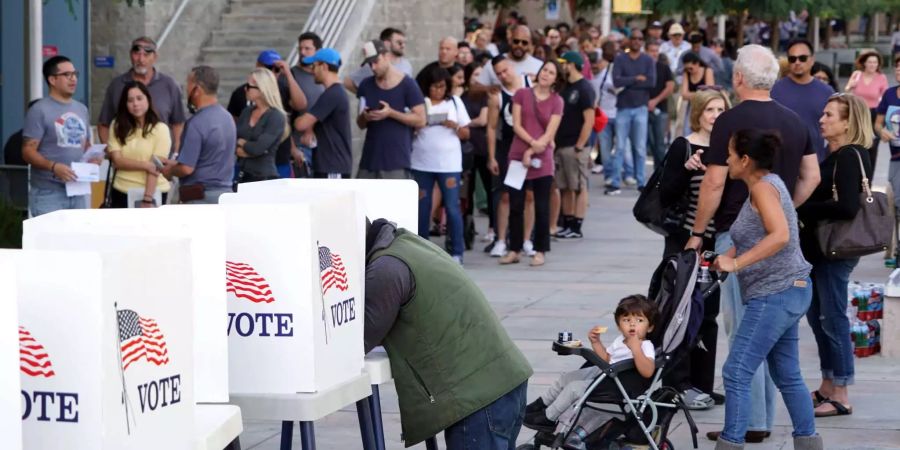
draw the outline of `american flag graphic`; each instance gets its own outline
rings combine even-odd
[[[136,312],[132,310],[118,310],[117,314],[122,362],[123,370],[128,368],[132,363],[143,359],[158,366],[165,365],[169,362],[168,352],[165,339],[155,320],[142,317]]]
[[[245,299],[257,303],[263,302],[270,303],[274,301],[271,289],[265,278],[258,274],[254,268],[248,264],[236,262],[226,261],[226,291],[233,293],[236,297]]]
[[[349,287],[347,281],[347,276],[345,268],[341,258],[337,253],[331,252],[329,248],[324,246],[319,246],[319,253],[320,271],[323,296],[333,287],[341,291],[346,291]]]
[[[31,334],[25,327],[19,326],[19,333],[20,357],[20,366],[21,372],[33,377],[43,377],[48,378],[53,377],[55,373],[52,368],[52,364],[48,354],[44,348]]]

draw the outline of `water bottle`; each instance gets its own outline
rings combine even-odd
[[[697,282],[702,292],[704,292],[711,286],[714,281],[710,272],[709,266],[709,262],[703,261],[700,266],[700,270],[697,278]]]
[[[577,426],[571,433],[565,442],[564,447],[565,449],[578,450],[586,450],[586,445],[584,441],[586,438],[588,433],[583,427]]]

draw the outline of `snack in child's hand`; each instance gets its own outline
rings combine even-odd
[[[582,347],[582,343],[581,341],[577,339],[573,339],[573,340],[563,343],[561,345],[572,348],[577,348]]]
[[[607,332],[608,328],[609,327],[603,326],[597,326],[593,328],[592,327],[591,332],[594,333],[599,334],[603,334]]]

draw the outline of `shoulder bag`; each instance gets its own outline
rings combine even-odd
[[[640,195],[633,208],[633,214],[636,220],[651,230],[661,235],[666,236],[680,228],[683,223],[687,208],[686,201],[681,201],[669,206],[664,206],[661,197],[661,183],[666,164],[670,163],[668,151],[658,169],[654,171]],[[685,164],[691,155],[691,144],[685,137],[685,160],[679,163]]]
[[[815,234],[822,252],[827,259],[845,259],[858,257],[883,251],[890,245],[895,225],[895,221],[891,212],[888,195],[882,192],[872,192],[859,151],[854,148],[853,150],[857,157],[861,174],[862,193],[860,195],[860,208],[853,219],[847,220],[832,220],[820,221],[815,230]],[[835,163],[832,188],[834,201],[838,201],[838,197],[835,178],[837,165]]]

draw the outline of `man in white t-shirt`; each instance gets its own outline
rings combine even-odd
[[[669,40],[662,43],[659,50],[661,54],[666,55],[671,69],[673,73],[677,73],[679,62],[684,53],[690,50],[691,45],[684,40],[685,29],[677,22],[671,25],[668,31],[668,36]],[[681,77],[677,75],[677,81],[681,83]]]
[[[383,29],[378,39],[384,42],[384,46],[388,51],[387,56],[394,67],[411,78],[414,78],[413,69],[409,60],[404,57],[406,42],[406,36],[401,30],[391,27]],[[355,94],[361,82],[365,79],[375,75],[369,65],[364,65],[346,76],[343,82],[345,88],[349,91]]]
[[[512,67],[516,74],[532,77],[536,75],[542,66],[543,62],[531,55],[531,33],[527,26],[523,25],[519,25],[513,30],[510,42],[510,51],[505,54]],[[493,69],[492,65],[488,64],[484,68],[476,81],[483,86],[499,86],[500,82]]]

